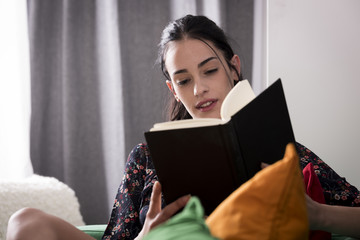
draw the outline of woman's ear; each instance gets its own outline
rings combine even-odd
[[[235,81],[239,81],[240,80],[239,77],[241,70],[241,64],[239,56],[235,54],[232,58],[231,61],[231,63],[235,68],[237,72],[236,73],[234,69],[232,69],[232,76]]]
[[[179,98],[178,98],[174,89],[171,81],[170,80],[166,80],[166,84],[169,89],[173,94],[177,102],[180,102]]]

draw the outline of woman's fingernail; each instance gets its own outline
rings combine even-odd
[[[190,200],[191,196],[189,193],[188,195],[186,195],[182,197],[182,202],[183,200],[185,204],[186,203]]]

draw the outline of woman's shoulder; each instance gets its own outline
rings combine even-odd
[[[136,145],[135,145],[128,155],[127,163],[129,164],[130,163],[136,164],[145,165],[148,167],[153,165],[149,149],[147,144],[145,143],[140,143]]]
[[[147,144],[145,143],[138,143],[138,144],[134,146],[130,152],[129,156],[132,155],[134,155],[144,157],[149,157],[150,155],[149,149]]]
[[[141,154],[150,155],[149,153],[149,149],[147,144],[145,143],[138,143],[138,144],[134,146],[130,153],[130,154],[134,153],[132,154],[138,153],[136,154]]]

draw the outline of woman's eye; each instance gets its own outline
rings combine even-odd
[[[206,75],[214,73],[219,69],[215,68],[213,69],[212,69],[205,71],[205,73]]]
[[[182,86],[186,84],[187,82],[188,84],[189,79],[183,79],[185,80],[181,80],[177,81],[177,85]]]

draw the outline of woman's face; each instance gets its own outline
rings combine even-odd
[[[220,118],[220,109],[225,97],[234,85],[234,80],[238,80],[237,73],[232,69],[230,70],[223,56],[222,52],[215,47],[211,42],[207,42],[216,52],[216,53],[202,41],[194,39],[187,39],[179,41],[173,41],[168,43],[168,49],[165,55],[165,66],[172,81],[167,81],[167,85],[174,95],[176,99],[182,103],[193,118]],[[240,71],[240,60],[236,54],[231,61]]]

